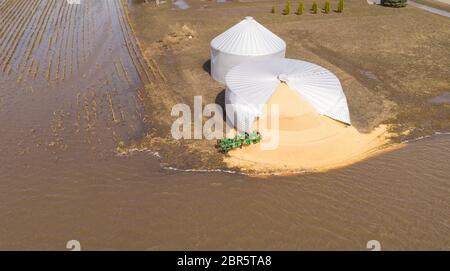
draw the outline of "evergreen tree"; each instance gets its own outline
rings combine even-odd
[[[407,3],[407,0],[382,0],[382,5],[392,7],[398,8],[399,7],[405,7]]]
[[[328,14],[329,12],[330,14],[331,7],[330,3],[328,0],[325,2],[324,11],[324,12]]]
[[[288,0],[286,4],[285,8],[283,12],[284,15],[289,15],[291,11],[291,4],[290,0]]]
[[[276,13],[276,8],[274,4],[271,9],[271,13],[274,14]]]
[[[300,2],[297,10],[297,15],[302,15],[304,11],[304,6],[303,2]]]
[[[338,5],[337,12],[342,13],[344,9],[344,0],[339,0]]]
[[[312,7],[312,11],[315,15],[316,14],[318,10],[318,6],[316,2],[314,0]]]

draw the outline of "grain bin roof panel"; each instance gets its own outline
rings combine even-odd
[[[246,18],[212,40],[211,43],[212,48],[229,54],[253,56],[266,55],[282,51],[286,49],[286,43],[280,38],[255,20],[251,17],[246,17]]]
[[[321,114],[342,122],[349,124],[351,123],[346,97],[342,89],[339,79],[332,73],[326,69],[313,63],[297,60],[281,58],[266,58],[261,60],[249,61],[236,66],[226,75],[226,81],[227,91],[233,92],[233,103],[246,103],[262,110],[261,105],[266,104],[277,88],[281,80],[285,82],[290,88],[296,91]]]

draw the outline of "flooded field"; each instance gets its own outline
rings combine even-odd
[[[65,1],[14,0],[1,2],[0,63],[2,128],[2,142],[23,137],[36,139],[34,146],[23,146],[23,148],[42,147],[40,148],[63,149],[70,148],[70,140],[80,140],[87,144],[108,140],[119,141],[141,136],[143,132],[139,102],[139,94],[144,84],[149,82],[148,66],[144,64],[128,24],[121,1],[83,1],[81,5],[69,4]]]
[[[0,249],[53,249],[64,250],[67,240],[75,239],[80,241],[84,249],[136,249],[140,250],[187,249],[341,249],[366,250],[366,241],[375,239],[380,241],[384,250],[411,249],[448,249],[450,244],[450,218],[449,214],[450,172],[448,165],[450,157],[450,137],[441,136],[413,143],[404,149],[345,168],[327,173],[284,177],[252,178],[236,174],[181,172],[161,169],[157,160],[147,153],[136,153],[127,157],[106,156],[100,159],[92,152],[85,153],[82,160],[69,156],[61,157],[55,161],[45,158],[34,161],[1,157],[2,169],[0,177],[0,212],[2,219],[0,230]]]
[[[285,177],[281,176],[251,177],[235,173],[178,171],[171,169],[152,151],[138,151],[118,156],[115,149],[152,132],[166,129],[146,120],[153,117],[142,102],[149,93],[163,98],[169,94],[157,91],[167,80],[167,75],[154,60],[144,61],[140,54],[138,43],[128,22],[126,0],[82,0],[80,5],[70,5],[65,1],[39,0],[0,0],[0,250],[13,249],[64,250],[67,240],[78,239],[86,250],[109,249],[344,249],[365,250],[367,241],[373,239],[380,240],[383,249],[450,249],[450,136],[441,135],[410,142],[405,148],[341,169],[328,172]],[[447,104],[449,98],[444,94],[429,103]],[[192,161],[185,160],[188,168]]]

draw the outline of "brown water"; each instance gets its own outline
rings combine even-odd
[[[83,249],[364,249],[368,240],[375,239],[380,241],[383,249],[450,249],[450,137],[442,135],[410,143],[407,147],[345,168],[325,173],[283,177],[254,178],[237,174],[219,173],[182,172],[162,168],[154,154],[147,152],[136,152],[126,156],[116,156],[114,149],[118,142],[141,136],[146,130],[141,123],[143,117],[139,105],[139,94],[143,84],[152,79],[141,59],[119,0],[82,1],[82,5],[67,5],[66,1],[28,0],[0,0],[0,249],[64,249],[68,240],[75,239],[81,242]]]

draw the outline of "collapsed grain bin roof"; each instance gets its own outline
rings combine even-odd
[[[248,16],[243,20],[215,38],[211,42],[211,47],[219,51],[230,54],[237,55],[255,56],[271,54],[285,50],[286,44],[283,40],[259,23],[252,17]]]
[[[274,93],[281,82],[285,83],[292,89],[300,94],[319,114],[324,115],[336,120],[349,124],[351,123],[349,113],[346,96],[343,91],[339,80],[333,73],[322,67],[312,63],[298,60],[282,58],[263,58],[265,59],[249,61],[238,65],[231,69],[226,76],[226,103],[233,105],[236,113],[245,116],[248,122],[244,127],[238,127],[240,131],[250,129],[249,123],[251,124],[257,116],[262,114],[264,105]]]

